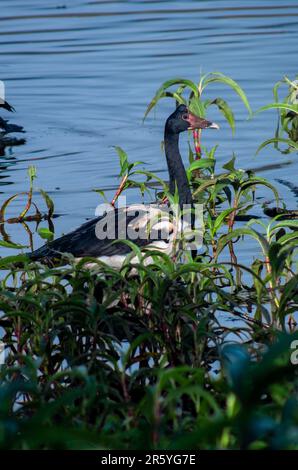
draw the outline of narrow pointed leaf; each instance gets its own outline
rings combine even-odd
[[[235,132],[235,121],[233,112],[226,101],[221,98],[217,98],[210,104],[213,104],[217,106],[221,113],[222,113],[229,124],[232,130],[233,135]]]
[[[190,80],[185,79],[181,78],[177,78],[175,79],[169,80],[163,83],[156,93],[152,100],[150,102],[145,112],[145,114],[143,120],[145,120],[150,111],[155,107],[158,102],[163,96],[164,92],[169,88],[174,85],[180,85],[184,87],[184,88],[188,87],[193,93],[196,96],[198,96],[198,89],[195,83]],[[177,100],[177,95],[176,98]]]
[[[222,83],[226,85],[227,85],[233,89],[236,92],[243,102],[248,111],[250,116],[252,116],[252,111],[248,100],[245,93],[241,87],[231,78],[226,76],[220,72],[210,73],[209,76],[211,78],[205,78],[204,83],[204,89],[209,83],[216,82]]]
[[[279,138],[272,138],[263,142],[258,148],[256,152],[256,155],[265,147],[268,145],[276,143],[283,143],[288,145],[288,147],[292,147],[293,149],[298,150],[298,143],[296,143],[293,141],[289,139]]]

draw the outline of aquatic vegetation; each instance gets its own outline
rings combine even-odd
[[[219,72],[213,72],[201,76],[198,83],[182,78],[177,78],[166,81],[162,84],[149,104],[145,113],[144,120],[149,113],[158,103],[163,98],[173,98],[178,103],[187,105],[191,111],[205,118],[207,110],[211,105],[215,105],[223,115],[229,124],[233,134],[235,131],[235,119],[233,111],[227,102],[220,97],[213,99],[202,99],[206,89],[210,87],[214,83],[219,83],[229,87],[241,98],[251,117],[252,111],[248,100],[245,93],[238,83],[231,78]],[[200,130],[194,130],[193,135],[196,158],[200,159],[202,152],[200,138],[201,134]],[[173,87],[178,85],[175,91]]]
[[[88,256],[76,264],[70,255],[68,266],[50,267],[31,261],[22,254],[1,258],[2,277],[0,287],[0,324],[6,360],[0,368],[0,447],[18,449],[54,448],[143,449],[297,449],[298,419],[297,383],[298,343],[297,321],[298,291],[297,255],[298,221],[278,215],[266,221],[253,214],[259,189],[267,189],[279,206],[279,195],[273,184],[249,171],[238,169],[235,155],[224,165],[222,174],[216,168],[216,146],[210,150],[204,149],[195,134],[195,152],[190,151],[190,163],[187,174],[195,200],[203,204],[205,228],[202,246],[195,257],[181,249],[174,258],[158,251],[143,253],[131,243],[133,252],[119,271]],[[232,87],[251,111],[244,92],[234,81],[220,74],[211,74],[202,78],[198,85],[186,80],[171,80],[162,86],[149,106],[148,111],[164,96],[180,102],[186,102],[202,114],[214,103],[201,101],[203,88],[217,80]],[[170,196],[166,183],[152,173],[138,167],[140,162],[130,163],[126,153],[117,146],[120,163],[120,184],[111,203],[116,204],[120,193],[132,187],[144,192],[156,192],[159,198],[175,203],[178,195]],[[239,260],[239,248],[244,242],[252,252],[251,263],[245,265]],[[222,103],[223,112],[234,130],[234,118],[228,105]],[[44,196],[50,220],[54,212],[53,202]],[[31,185],[27,197],[32,203],[32,172]],[[25,208],[19,223],[29,217]],[[133,267],[129,261],[135,255],[138,261]],[[168,87],[177,85],[179,90],[169,92]],[[182,96],[187,88],[190,94],[186,99]],[[148,256],[152,257],[152,264],[145,263]]]
[[[46,205],[47,209],[47,213],[42,213],[33,199],[34,186],[33,183],[37,175],[36,168],[32,166],[28,168],[29,184],[29,191],[15,194],[11,196],[4,202],[0,208],[0,230],[3,240],[0,240],[0,245],[9,248],[25,248],[11,241],[10,237],[5,230],[5,224],[13,224],[17,223],[22,224],[29,236],[30,247],[32,250],[32,233],[27,223],[30,222],[36,222],[36,230],[42,238],[49,240],[53,238],[54,227],[52,222],[52,218],[55,217],[54,212],[54,204],[51,198],[43,189],[38,189]],[[26,205],[19,215],[12,217],[6,217],[7,210],[13,201],[20,197],[24,197],[24,195],[27,199]],[[49,228],[38,228],[39,223],[44,220],[48,221]],[[33,208],[35,212],[33,214],[28,211]]]
[[[272,109],[276,109],[278,112],[278,120],[274,138],[269,139],[262,143],[257,149],[257,153],[269,144],[274,144],[274,147],[284,154],[297,151],[298,149],[298,80],[291,81],[286,75],[284,79],[276,83],[273,89],[273,91],[275,102],[271,104],[262,107],[256,112],[263,112]],[[279,96],[279,90],[281,86],[288,86],[288,92],[283,101],[280,101]],[[280,149],[280,144],[286,144],[286,149]]]

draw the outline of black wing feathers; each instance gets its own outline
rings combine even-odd
[[[86,257],[112,256],[115,255],[127,255],[131,250],[127,244],[121,242],[121,238],[130,239],[126,231],[129,223],[135,219],[136,215],[132,215],[126,214],[125,225],[125,233],[119,233],[118,226],[119,219],[123,216],[124,211],[116,209],[109,214],[114,217],[115,223],[115,231],[110,238],[99,239],[96,230],[96,225],[104,222],[104,215],[87,222],[77,229],[45,245],[28,255],[33,260],[39,260],[46,259],[47,261],[52,258],[56,259],[60,259],[62,253],[68,253],[77,258]],[[160,237],[158,233],[153,233],[149,238],[138,238],[131,240],[138,246],[142,248]]]

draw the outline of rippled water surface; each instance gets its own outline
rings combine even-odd
[[[143,124],[142,119],[146,105],[162,81],[178,76],[196,80],[201,72],[220,71],[233,77],[245,89],[253,109],[272,101],[272,85],[285,74],[293,78],[297,71],[298,2],[291,1],[167,1],[0,0],[0,79],[6,83],[6,99],[16,107],[17,113],[10,116],[4,110],[0,115],[26,128],[26,145],[6,150],[0,161],[1,200],[28,188],[27,167],[34,164],[39,172],[36,186],[45,189],[54,199],[57,212],[63,215],[55,220],[56,233],[60,234],[76,227],[88,217],[92,217],[100,199],[92,188],[109,188],[107,194],[111,198],[118,183],[118,159],[113,146],[120,145],[126,150],[131,161],[143,160],[149,170],[154,171],[167,178],[165,159],[160,148],[164,120],[174,107],[172,101],[164,101]],[[237,118],[236,136],[232,137],[230,130],[215,109],[210,109],[208,117],[222,125],[218,133],[209,132],[203,139],[206,144],[220,143],[218,154],[218,172],[235,151],[241,168],[258,168],[260,174],[277,184],[289,208],[297,208],[296,196],[290,189],[275,182],[278,178],[296,185],[298,164],[295,156],[283,156],[269,148],[254,158],[257,145],[274,134],[275,114],[264,113],[248,123],[245,108],[232,91],[220,86],[210,89],[211,97],[221,96],[229,101]],[[26,233],[18,224],[7,228],[14,241],[27,242]],[[23,208],[24,201],[15,202],[14,211]],[[128,194],[133,201],[137,194],[132,192]],[[183,147],[186,157],[186,135]],[[36,238],[35,246],[42,243]]]

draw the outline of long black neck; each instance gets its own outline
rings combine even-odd
[[[178,192],[179,196],[179,202],[181,209],[184,204],[192,204],[192,196],[189,185],[186,173],[179,150],[179,134],[171,132],[166,123],[164,137],[165,148],[165,152],[167,161],[169,176],[169,189],[171,194],[175,194],[175,186],[177,185]]]

